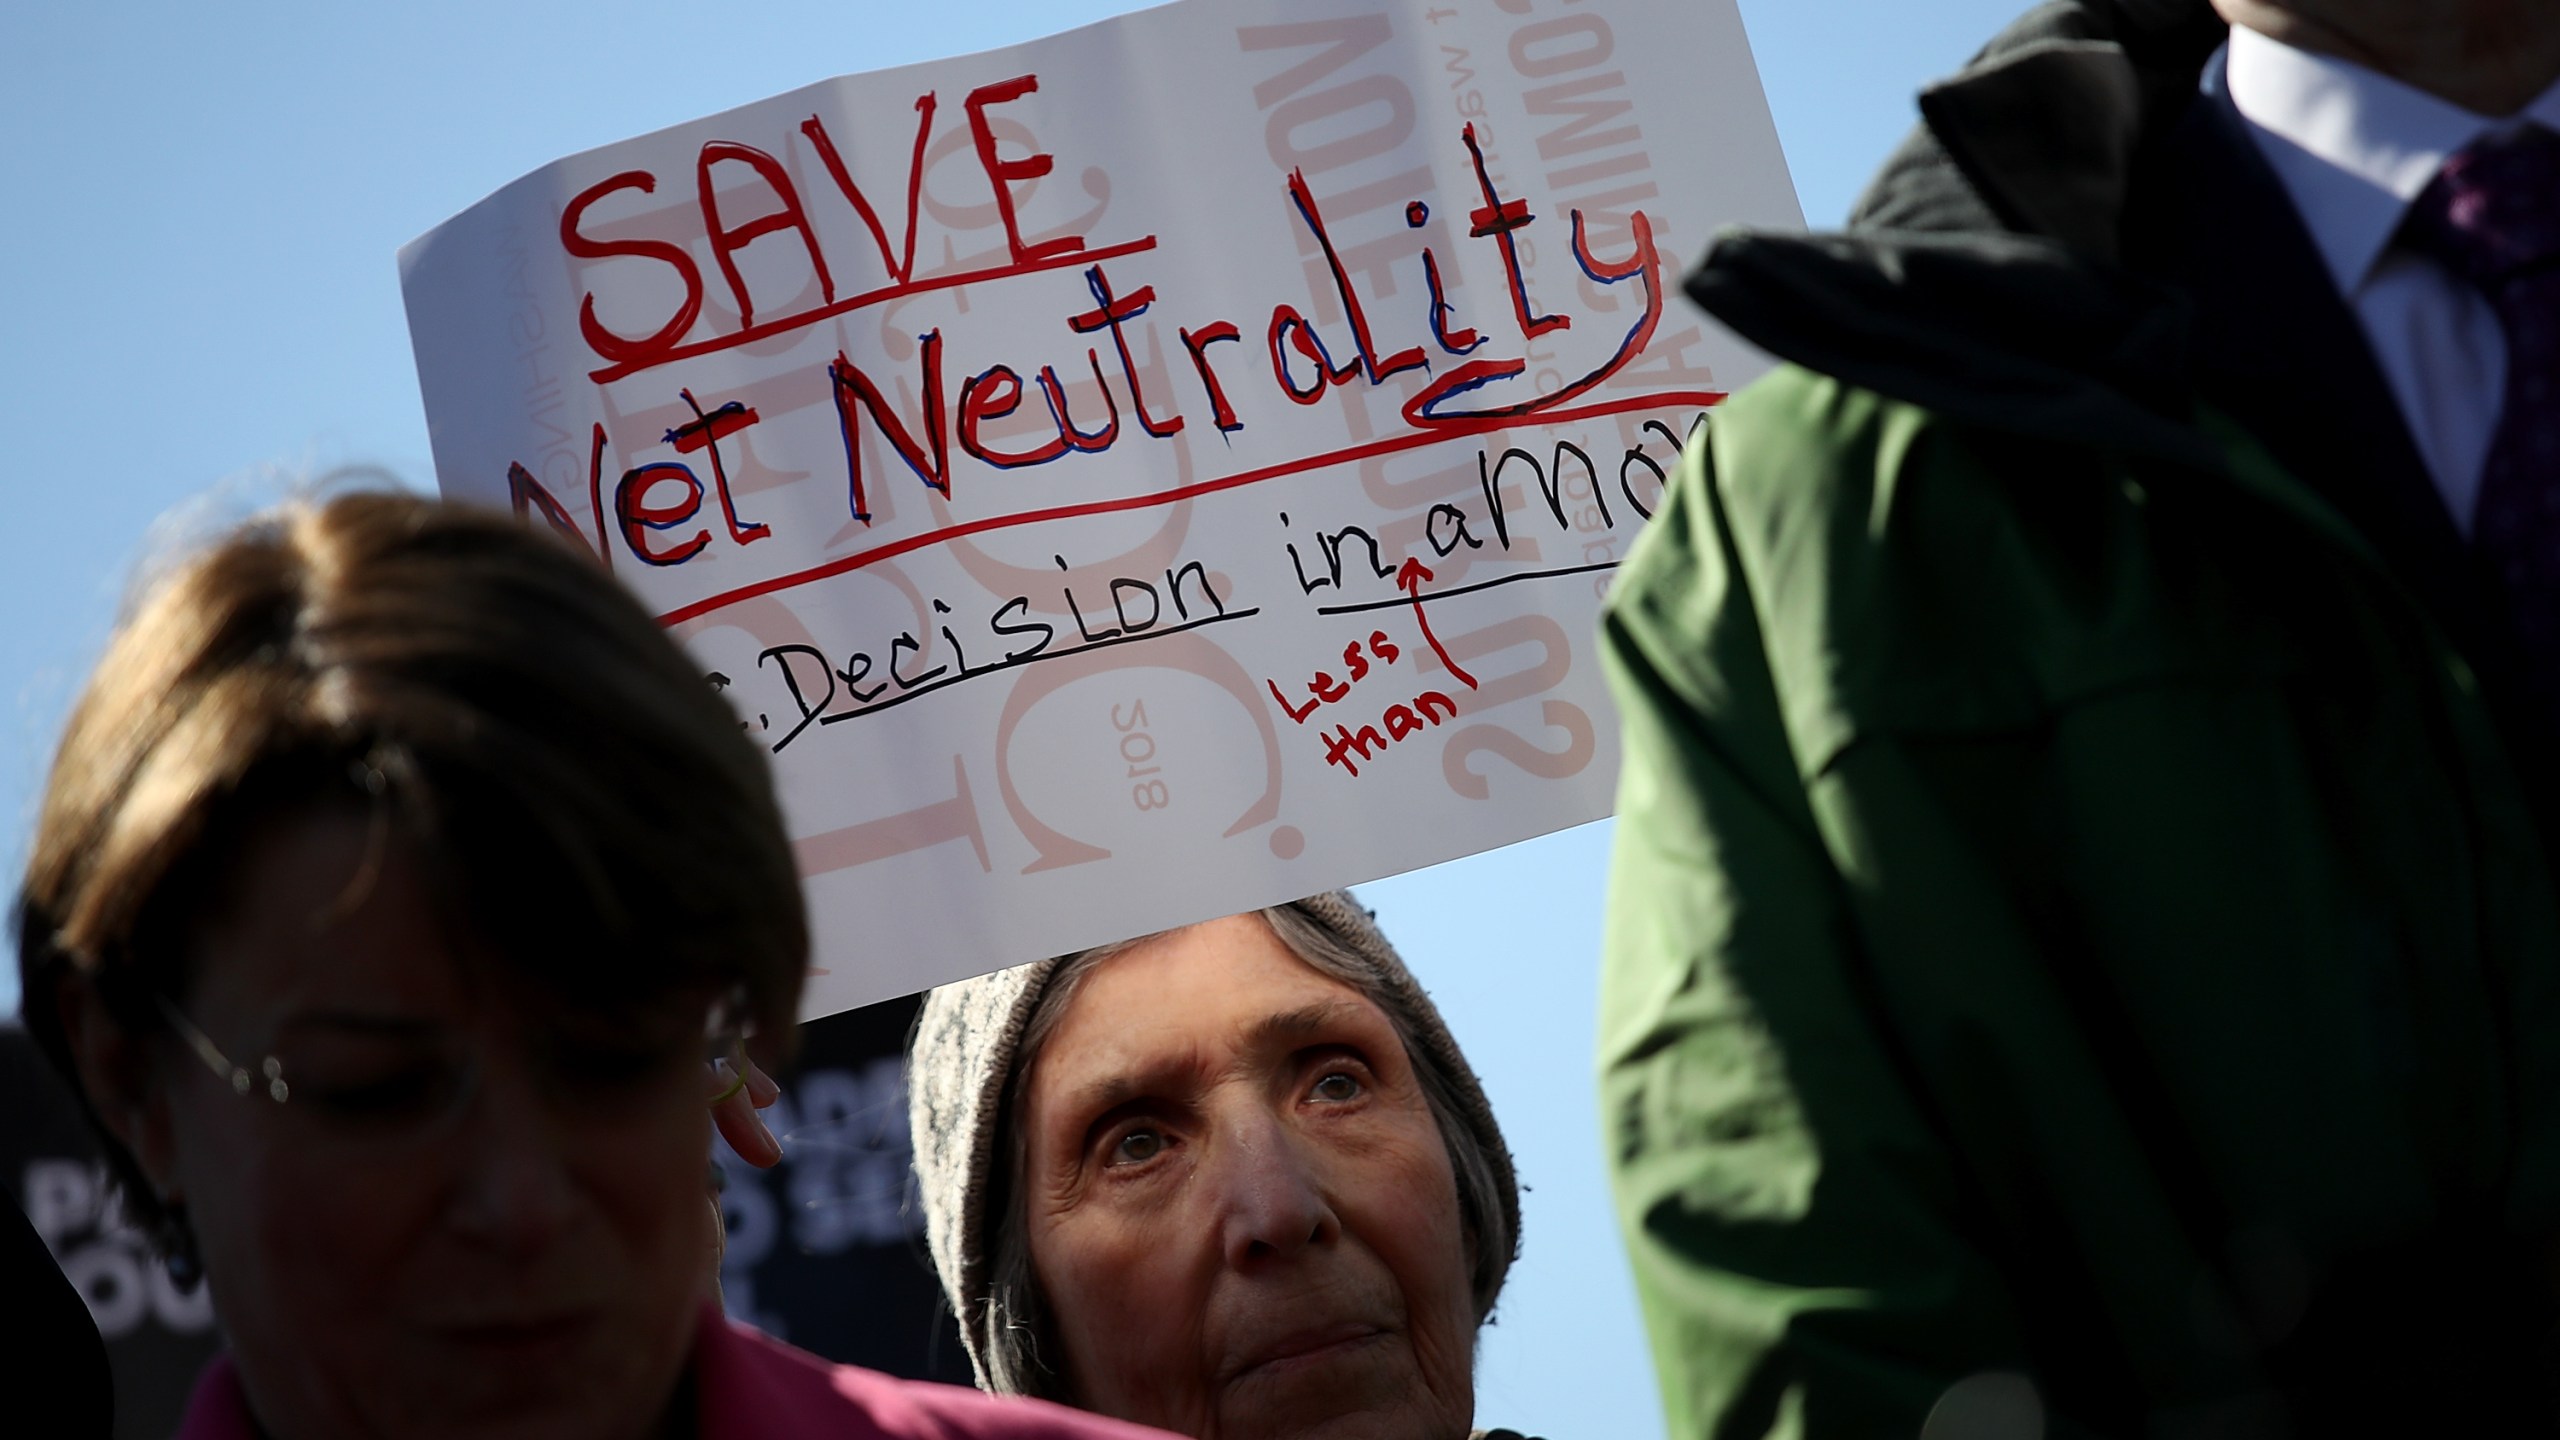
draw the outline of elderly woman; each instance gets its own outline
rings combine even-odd
[[[1434,1008],[1369,917],[1347,894],[1333,893],[993,974],[935,991],[922,1011],[911,1057],[912,1128],[932,1251],[983,1388],[1045,1397],[1209,1440],[1464,1440],[1473,1421],[1473,1347],[1515,1255],[1520,1213],[1512,1164],[1479,1084]]]
[[[682,654],[629,596],[563,546],[497,516],[384,493],[284,510],[221,539],[152,590],[115,635],[68,726],[46,792],[16,918],[29,1029],[82,1092],[134,1213],[159,1235],[175,1272],[207,1281],[230,1351],[198,1384],[185,1437],[490,1436],[1136,1436],[1134,1428],[836,1368],[726,1324],[709,1304],[706,1065],[750,1027],[786,1031],[804,971],[807,933],[792,859],[761,759]]]

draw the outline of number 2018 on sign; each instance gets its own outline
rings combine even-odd
[[[1156,759],[1156,742],[1146,728],[1147,723],[1142,700],[1125,707],[1113,706],[1112,723],[1121,736],[1118,751],[1128,767],[1133,802],[1140,811],[1160,810],[1169,807],[1170,797],[1166,782],[1160,778],[1147,778],[1161,775],[1162,765],[1147,763]]]

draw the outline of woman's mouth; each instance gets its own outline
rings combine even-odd
[[[1254,1348],[1244,1363],[1234,1370],[1231,1379],[1266,1379],[1279,1378],[1317,1369],[1352,1355],[1386,1339],[1389,1333],[1381,1326],[1366,1321],[1343,1321],[1290,1332]]]

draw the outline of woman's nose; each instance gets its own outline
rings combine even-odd
[[[556,1238],[569,1223],[576,1202],[565,1138],[522,1068],[493,1057],[466,1112],[458,1118],[459,1170],[449,1209],[449,1223],[467,1238],[510,1254],[531,1254]]]
[[[1276,1116],[1258,1113],[1234,1120],[1212,1159],[1221,1203],[1222,1245],[1228,1265],[1243,1268],[1284,1258],[1304,1248],[1330,1244],[1341,1231],[1310,1153]]]

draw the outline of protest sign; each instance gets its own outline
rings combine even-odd
[[[1678,301],[1678,273],[1721,223],[1800,223],[1732,0],[1189,0],[1022,46],[822,84],[545,166],[410,245],[401,264],[441,486],[557,529],[630,584],[679,636],[772,759],[819,928],[809,1013],[1440,861],[1606,814],[1615,772],[1614,726],[1592,649],[1593,615],[1691,425],[1756,366],[1751,354]]]

